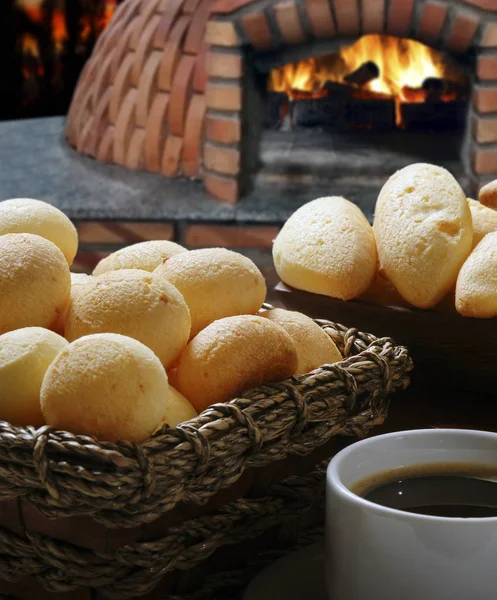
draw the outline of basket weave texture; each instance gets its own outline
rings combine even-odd
[[[382,339],[327,321],[317,321],[339,346],[344,357],[343,361],[276,384],[259,387],[226,404],[214,405],[196,418],[175,428],[165,427],[144,444],[100,442],[90,437],[79,436],[49,428],[16,427],[0,421],[0,500],[25,499],[44,515],[53,518],[86,515],[110,528],[126,528],[153,521],[180,504],[203,505],[220,490],[231,487],[247,468],[260,467],[293,456],[305,456],[337,435],[364,436],[385,419],[389,393],[407,387],[412,363],[405,348],[398,346],[389,338]],[[145,593],[170,571],[190,568],[207,558],[219,547],[257,536],[274,526],[309,510],[323,491],[323,466],[302,477],[291,477],[271,485],[263,497],[238,499],[204,515],[172,525],[158,540],[123,545],[114,552],[93,552],[41,534],[27,531],[22,536],[0,527],[0,580],[13,581],[36,575],[50,591],[66,591],[80,586],[98,590],[108,598],[126,598]]]

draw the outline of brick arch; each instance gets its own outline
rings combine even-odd
[[[109,25],[99,39],[91,57],[85,66],[71,104],[66,129],[66,138],[77,150],[101,161],[114,163],[130,168],[140,168],[170,176],[200,177],[205,114],[206,58],[205,27],[211,13],[212,0],[127,0],[118,7]]]
[[[243,191],[244,177],[257,150],[246,141],[252,136],[249,125],[258,106],[249,102],[250,57],[253,52],[275,52],[288,45],[306,45],[314,41],[334,38],[350,40],[367,33],[382,33],[412,38],[455,54],[473,49],[477,56],[476,79],[469,114],[467,167],[477,185],[497,176],[497,0],[127,0],[118,10],[99,42],[82,75],[70,109],[66,133],[68,140],[80,151],[102,160],[134,168],[142,168],[169,176],[184,175],[203,178],[207,192],[224,201],[235,202]]]

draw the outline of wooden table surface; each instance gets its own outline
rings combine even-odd
[[[383,425],[375,429],[374,433],[378,434],[402,430],[435,427],[453,427],[486,430],[497,432],[497,394],[493,395],[473,392],[465,392],[447,388],[430,388],[416,384],[415,370],[412,375],[413,381],[407,390],[393,395],[388,417]]]

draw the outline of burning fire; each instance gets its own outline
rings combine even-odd
[[[358,87],[358,92],[368,92],[394,98],[397,106],[397,115],[400,115],[399,104],[405,102],[423,102],[427,96],[422,89],[423,83],[430,78],[454,81],[464,83],[464,79],[440,54],[421,43],[412,40],[374,34],[364,36],[352,45],[344,48],[334,55],[312,58],[271,70],[269,85],[269,90],[277,92],[285,92],[292,100],[303,96],[320,97],[326,94],[323,88],[327,82],[344,83],[346,76],[354,72],[365,63],[372,62],[378,67],[379,76]],[[442,100],[455,99],[443,96]]]

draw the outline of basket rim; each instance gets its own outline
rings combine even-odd
[[[371,428],[383,422],[388,408],[388,393],[407,388],[412,362],[406,349],[389,338],[381,338],[322,319],[316,321],[334,341],[344,356],[341,362],[322,366],[307,374],[292,377],[278,383],[260,386],[225,404],[215,404],[195,418],[174,428],[165,426],[144,443],[106,442],[44,426],[40,428],[14,426],[0,420],[0,501],[25,496],[43,515],[50,517],[89,515],[110,527],[129,527],[154,520],[181,502],[202,505],[219,491],[232,485],[247,468],[263,466],[291,455],[304,456],[336,435],[366,436]]]

